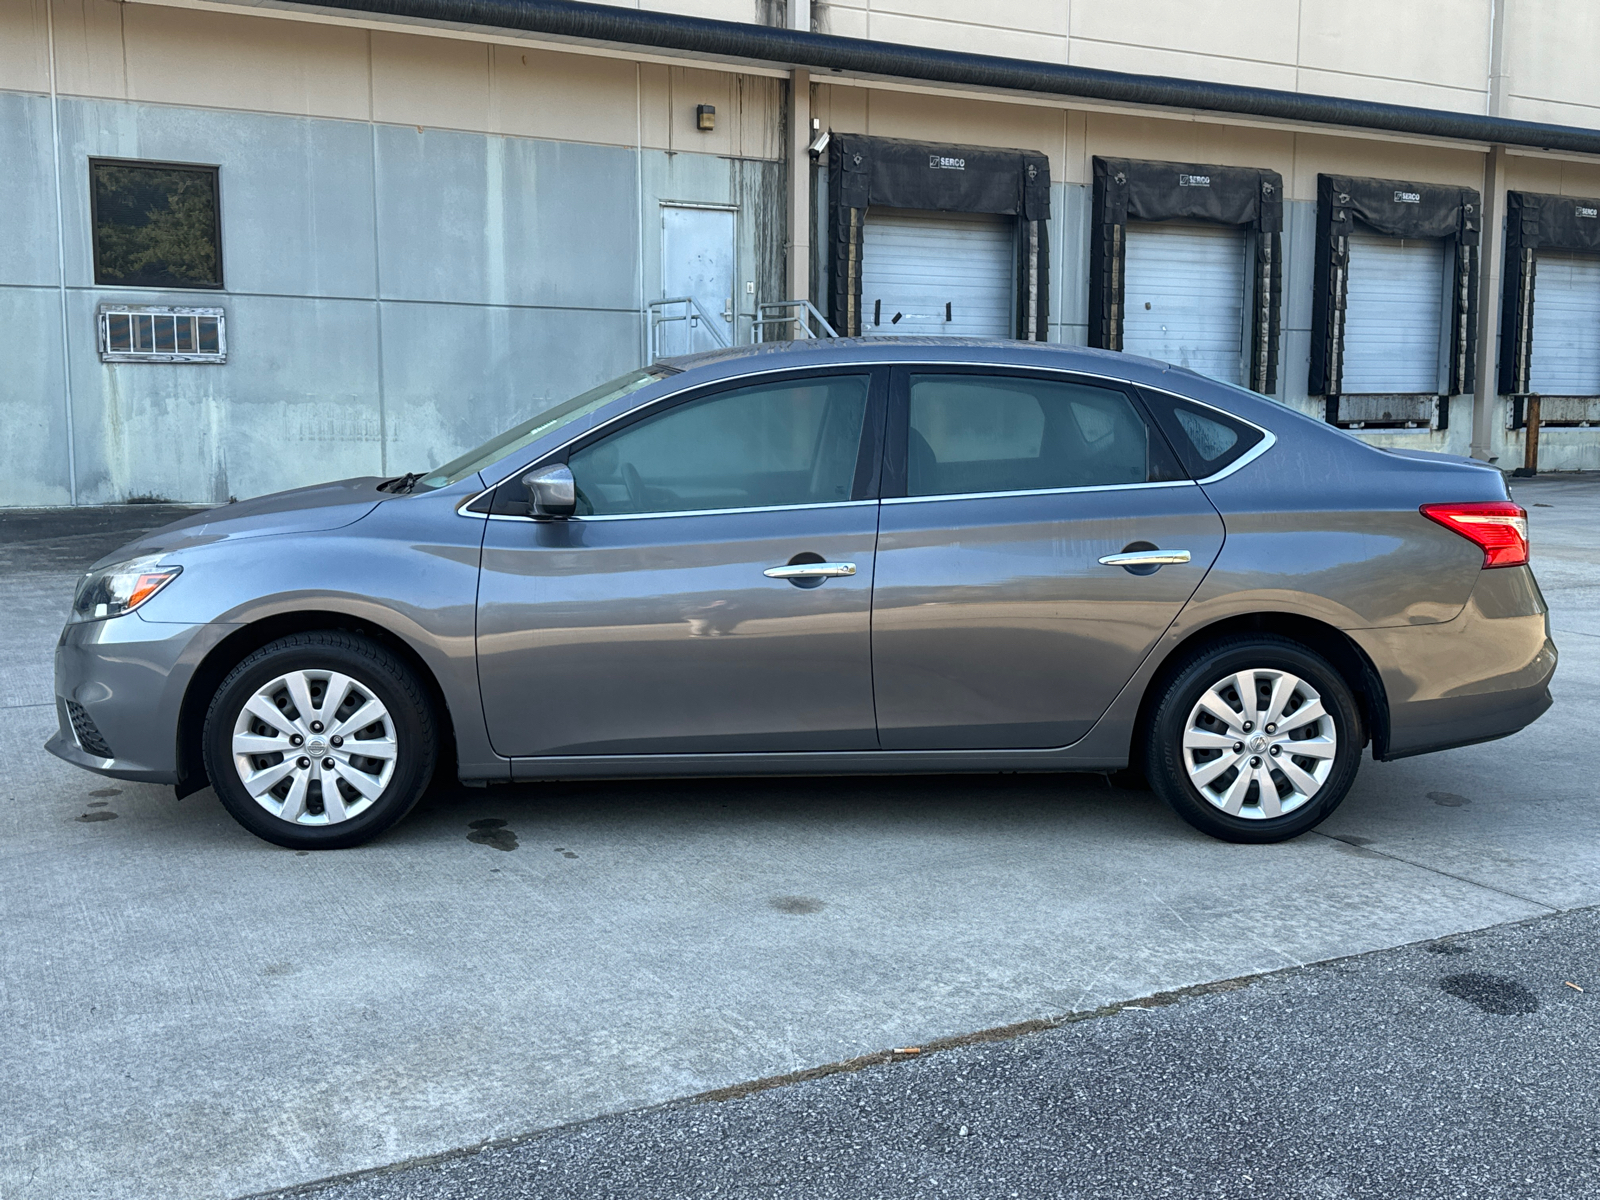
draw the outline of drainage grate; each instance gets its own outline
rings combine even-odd
[[[110,759],[114,757],[110,748],[104,740],[97,727],[83,706],[71,700],[65,702],[78,744],[88,753],[101,758]]]

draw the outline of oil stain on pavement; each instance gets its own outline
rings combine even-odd
[[[790,915],[807,915],[821,911],[825,906],[825,902],[815,898],[803,896],[774,896],[769,902],[772,908],[782,913]]]
[[[1448,994],[1467,1001],[1486,1013],[1505,1016],[1530,1014],[1538,1010],[1539,1002],[1532,992],[1519,982],[1502,976],[1483,973],[1464,973],[1445,977],[1440,982],[1441,988]]]
[[[506,827],[508,823],[500,819],[483,819],[470,822],[467,838],[471,842],[507,852],[517,849],[519,843],[515,832]]]

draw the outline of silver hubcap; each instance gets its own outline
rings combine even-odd
[[[1210,686],[1191,710],[1183,734],[1183,758],[1191,783],[1208,802],[1229,815],[1256,820],[1272,819],[1292,812],[1306,804],[1327,781],[1337,750],[1337,731],[1317,692],[1301,678],[1282,670],[1256,669],[1233,673]]]
[[[370,690],[346,675],[331,671],[303,670],[284,673],[262,686],[239,711],[231,740],[235,767],[246,790],[269,814],[298,825],[329,825],[357,817],[380,797],[393,775],[398,746],[390,713]]]

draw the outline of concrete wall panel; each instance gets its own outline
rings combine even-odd
[[[1076,37],[1071,42],[1072,66],[1204,80],[1210,82],[1296,91],[1298,71],[1291,63],[1270,63],[1248,58],[1235,58],[1187,52],[1173,49],[1125,45],[1121,43],[1094,41]]]
[[[153,102],[356,119],[369,117],[366,30],[143,4],[123,5],[128,98]]]
[[[637,303],[634,261],[637,245],[638,201],[634,153],[619,148],[501,138],[406,127],[379,127],[377,175],[382,288],[385,298],[470,303],[556,305],[601,308],[633,307]]]
[[[154,496],[176,501],[219,502],[337,478],[377,473],[381,467],[375,312],[373,302],[250,296],[228,298],[229,363],[223,365],[99,363],[93,333],[95,291],[70,293],[75,437],[80,503],[118,503],[133,497]],[[151,303],[190,303],[185,293],[156,293]]]
[[[0,227],[20,234],[0,236],[0,284],[55,285],[59,282],[55,192],[52,177],[53,163],[49,98],[12,92],[0,92],[0,179],[0,213],[5,214]]]
[[[0,0],[0,89],[41,92],[47,92],[49,85],[48,40],[46,10],[47,0]]]
[[[214,164],[220,166],[224,280],[228,290],[335,296],[375,296],[371,137],[367,124],[164,106],[66,99],[60,103],[65,141],[63,204],[69,232],[69,281],[80,286],[93,283],[86,157],[99,156]],[[124,299],[137,300],[138,292],[132,288]]]
[[[371,36],[371,117],[376,121],[425,127],[483,131],[490,128],[490,47],[484,44],[414,35],[373,31]]]
[[[1478,93],[1476,111],[1481,112],[1489,71],[1489,34],[1492,0],[1410,0],[1402,5],[1386,0],[1316,0],[1298,5],[1300,67],[1362,77],[1370,87],[1384,80],[1404,80]],[[1462,111],[1474,111],[1466,96],[1456,100]],[[1302,79],[1302,90],[1322,90]],[[1362,98],[1380,98],[1362,90]]]
[[[1124,0],[1116,5],[1086,4],[1072,5],[1073,64],[1094,65],[1079,56],[1084,43],[1114,44],[1132,51],[1143,48],[1173,50],[1255,64],[1293,64],[1296,57],[1301,5],[1288,5],[1277,0]]]
[[[383,307],[384,369],[389,470],[394,473],[427,469],[444,463],[494,435],[590,387],[640,365],[639,319],[636,313],[601,312],[386,302]]]
[[[1317,174],[1322,173],[1396,179],[1482,189],[1484,175],[1482,155],[1472,150],[1310,134],[1296,134],[1293,175],[1284,174],[1289,198],[1315,201]]]
[[[0,323],[13,347],[27,347],[27,353],[7,353],[0,377],[0,489],[0,506],[60,505],[70,503],[66,433],[59,291],[55,288],[0,286]]]
[[[113,0],[48,0],[53,6],[56,55],[57,87],[62,94],[122,98],[127,96],[126,49],[123,39],[124,5]]]

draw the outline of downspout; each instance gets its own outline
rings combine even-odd
[[[507,29],[554,39],[601,43],[624,48],[675,51],[727,61],[959,86],[1185,110],[1194,110],[1410,135],[1600,155],[1600,130],[1285,91],[1120,72],[944,50],[566,0],[323,0],[318,5],[268,0],[285,9],[361,14],[462,27]]]
[[[66,443],[69,504],[76,506],[78,502],[69,319],[65,258],[64,207],[61,174],[61,138],[58,99],[57,62],[53,18],[54,4],[46,3],[46,9],[54,188],[57,231],[59,311],[61,328],[64,401],[64,434]]]

